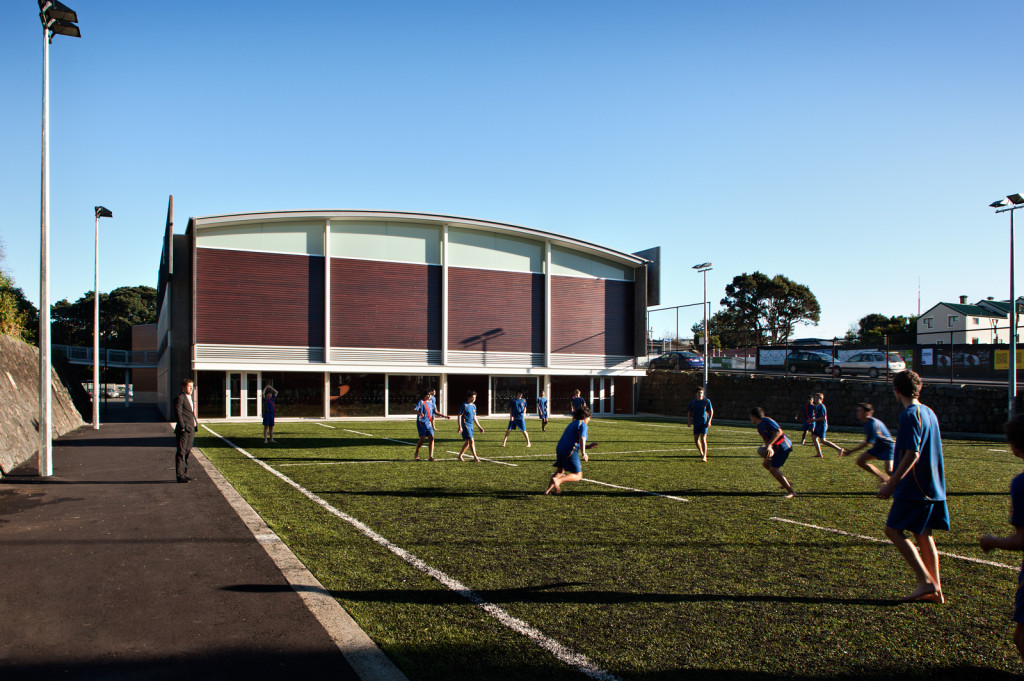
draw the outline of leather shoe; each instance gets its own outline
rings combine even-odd
[[[186,483],[192,480],[193,479],[187,476],[177,477],[177,482],[182,483]]]

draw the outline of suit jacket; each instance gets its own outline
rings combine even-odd
[[[191,433],[195,432],[197,422],[195,413],[192,405],[184,392],[177,396],[175,403],[176,425],[176,431]]]

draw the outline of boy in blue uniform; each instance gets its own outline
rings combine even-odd
[[[855,448],[846,450],[846,454],[852,454],[868,447],[871,447],[857,458],[856,462],[858,466],[878,477],[881,483],[887,482],[893,470],[894,446],[894,440],[887,428],[881,421],[873,416],[874,410],[871,404],[863,402],[858,404],[856,413],[857,417],[862,423],[864,428],[865,440]],[[885,462],[886,472],[880,471],[874,464],[870,463],[871,458]]]
[[[702,386],[695,389],[695,398],[690,401],[687,408],[687,422],[689,426],[692,420],[694,440],[703,462],[707,462],[707,433],[713,417],[713,409],[710,401],[704,397],[704,390]]]
[[[754,407],[750,413],[750,420],[756,426],[758,434],[763,438],[765,444],[757,449],[762,458],[762,466],[779,482],[781,487],[787,491],[786,498],[794,498],[796,495],[790,483],[780,470],[788,458],[792,450],[792,443],[776,421],[765,416],[765,410],[760,407]]]
[[[893,502],[886,522],[885,533],[911,568],[917,581],[916,589],[902,600],[944,603],[939,568],[939,555],[932,534],[932,530],[949,530],[949,518],[946,500],[943,457],[939,426],[934,412],[918,400],[923,382],[914,371],[902,371],[893,376],[894,395],[904,408],[898,418],[898,431],[895,444],[896,467],[888,482],[884,483],[876,496],[881,499],[893,498]],[[908,529],[916,540],[918,548],[903,534]]]
[[[587,406],[585,398],[582,397],[580,389],[576,389],[573,394],[571,401],[571,410],[573,414],[581,407]]]
[[[541,391],[537,401],[537,412],[542,424],[542,432],[545,432],[549,414],[548,407],[548,399],[545,395],[545,391]]]
[[[417,416],[416,422],[419,438],[414,454],[414,461],[420,461],[419,451],[424,442],[428,441],[428,461],[434,461],[434,436],[433,421],[436,412],[430,399],[430,391],[423,391],[415,409]],[[437,415],[445,416],[439,413]]]
[[[798,420],[802,422],[803,429],[801,441],[802,446],[806,444],[807,433],[811,431],[813,436],[813,431],[814,423],[813,419],[815,415],[815,395],[808,395],[808,401],[802,405],[798,411],[797,416]]]
[[[590,461],[586,452],[587,446],[588,424],[592,414],[586,406],[582,406],[574,411],[574,419],[566,428],[556,446],[556,472],[551,478],[549,486],[545,493],[550,494],[553,490],[557,494],[561,493],[561,485],[582,479],[582,470],[580,458],[584,461]]]
[[[1014,528],[1014,533],[1004,537],[997,537],[987,533],[979,539],[980,547],[986,552],[996,549],[1016,551],[1024,551],[1024,472],[1014,478],[1010,486],[1010,523]],[[1018,577],[1018,587],[1016,592],[1013,620],[1016,624],[1013,636],[1013,640],[1020,656],[1024,661],[1024,567]],[[1017,415],[1003,427],[1013,455],[1024,460],[1024,416]]]
[[[527,402],[522,391],[517,391],[515,399],[510,400],[510,418],[503,442],[502,447],[505,447],[510,433],[514,429],[518,429],[523,432],[527,443],[527,447],[531,447],[530,439],[525,426],[525,415],[527,407]]]
[[[815,411],[812,419],[813,425],[813,443],[817,452],[815,458],[823,458],[821,447],[822,444],[837,450],[840,456],[845,456],[845,450],[840,446],[825,439],[825,435],[828,429],[827,420],[827,409],[823,403],[824,397],[824,393],[816,393],[814,403]]]
[[[483,434],[484,430],[476,417],[476,410],[475,401],[477,394],[475,391],[469,391],[466,397],[466,401],[463,405],[458,416],[459,420],[459,432],[462,436],[464,441],[463,445],[458,455],[459,461],[464,461],[464,455],[468,448],[471,450],[475,462],[481,462],[476,451],[474,435],[474,424]]]

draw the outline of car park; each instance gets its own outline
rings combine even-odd
[[[792,351],[787,355],[786,362],[786,367],[788,372],[793,374],[801,372],[814,373],[830,373],[833,369],[833,359],[820,353],[804,351]]]
[[[897,353],[891,352],[887,353],[882,351],[865,351],[853,355],[845,360],[836,363],[833,372],[834,376],[864,374],[874,378],[886,372],[895,373],[906,369],[906,365],[902,358]]]
[[[687,351],[670,351],[651,360],[648,365],[648,369],[699,369],[704,367],[704,360],[699,354]]]

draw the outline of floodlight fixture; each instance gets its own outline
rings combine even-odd
[[[1019,193],[1011,194],[1006,197],[1009,202],[1015,205],[1020,205],[1024,204],[1024,197]]]
[[[112,212],[108,209],[102,206],[95,206],[95,214],[96,218],[104,218],[102,217],[112,218],[113,216]]]
[[[57,0],[38,0],[38,4],[40,9],[41,14],[50,16],[50,18],[62,20],[68,22],[78,22],[78,18],[76,12]]]
[[[699,272],[707,271],[712,269],[712,263],[708,262],[702,263],[691,267]]]
[[[1005,206],[1010,205],[1010,201],[1006,198],[1003,198],[992,203],[988,205],[993,208],[1000,208]]]

